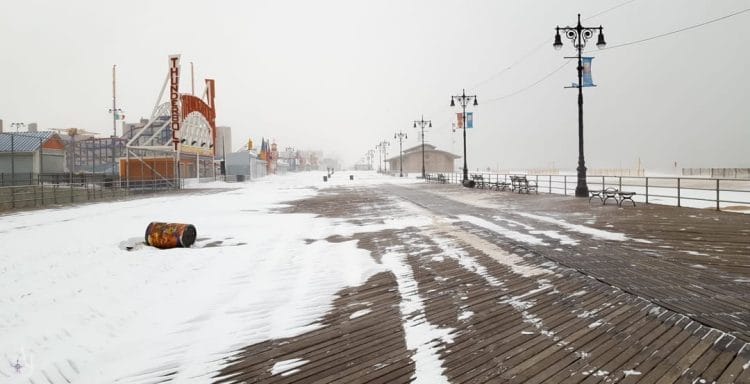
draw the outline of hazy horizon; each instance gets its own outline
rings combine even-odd
[[[316,149],[340,158],[344,165],[352,165],[381,140],[391,140],[390,155],[397,152],[392,135],[401,129],[409,134],[404,149],[418,144],[418,132],[411,124],[423,116],[434,124],[426,133],[427,142],[461,156],[461,133],[450,130],[458,108],[449,108],[451,94],[477,94],[480,106],[467,109],[474,112],[476,128],[468,131],[468,168],[575,168],[578,148],[576,91],[562,88],[577,80],[574,62],[553,73],[575,50],[567,39],[559,52],[552,48],[555,26],[574,25],[580,12],[586,26],[603,26],[609,47],[666,33],[750,8],[750,0],[648,2],[643,0],[514,2],[483,0],[471,2],[429,1],[264,1],[204,3],[193,0],[152,2],[145,0],[126,2],[83,0],[65,2],[40,1],[6,2],[0,5],[0,27],[5,55],[0,72],[7,91],[0,94],[0,118],[9,132],[11,122],[37,122],[40,129],[76,127],[106,135],[111,134],[111,66],[117,65],[118,107],[123,109],[129,123],[149,116],[167,71],[168,54],[182,54],[181,91],[190,90],[190,61],[195,65],[196,91],[203,91],[203,78],[216,79],[217,125],[231,126],[235,150],[250,137],[259,144],[261,137],[274,139],[281,148]],[[722,21],[642,43],[598,51],[594,39],[589,44],[595,88],[584,88],[585,162],[590,169],[641,166],[649,170],[689,167],[750,167],[747,145],[750,141],[750,77],[747,73],[750,63],[748,24],[750,11]]]

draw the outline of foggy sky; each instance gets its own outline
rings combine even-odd
[[[149,115],[167,71],[167,55],[181,53],[183,69],[181,88],[189,91],[189,63],[194,62],[197,88],[202,91],[202,78],[216,79],[217,124],[232,126],[235,150],[251,136],[258,143],[261,137],[274,139],[281,148],[321,149],[351,165],[382,140],[392,141],[389,155],[396,154],[393,134],[400,129],[409,133],[405,148],[417,145],[419,137],[411,122],[423,116],[433,122],[426,141],[461,155],[461,132],[451,133],[451,120],[458,108],[449,108],[451,94],[477,94],[480,106],[474,108],[476,128],[468,132],[468,168],[575,168],[577,159],[577,91],[562,88],[577,79],[573,62],[539,84],[512,97],[491,101],[529,86],[564,63],[563,57],[576,54],[568,40],[559,52],[551,48],[555,25],[574,25],[579,11],[584,19],[627,0],[568,1],[302,0],[232,1],[163,0],[107,1],[35,1],[3,1],[0,5],[0,74],[4,92],[0,93],[0,117],[9,131],[11,122],[38,122],[40,129],[75,127],[111,135],[111,69],[118,65],[118,103],[131,123]],[[586,159],[588,168],[635,167],[639,158],[647,170],[677,167],[750,167],[750,30],[750,12],[727,20],[652,41],[599,52],[590,41],[595,87],[584,89],[584,122]],[[637,0],[583,23],[588,26],[602,25],[609,46],[664,33],[750,7],[750,0]]]

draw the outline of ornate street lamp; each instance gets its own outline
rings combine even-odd
[[[400,151],[399,158],[400,173],[400,177],[403,177],[403,156],[402,143],[404,139],[408,138],[406,133],[400,131],[394,134],[394,139],[398,139],[399,141],[399,147]]]
[[[387,168],[386,164],[387,160],[387,147],[391,144],[387,141],[381,141],[376,147],[379,151],[379,157],[382,155],[381,159],[382,163],[382,171],[383,173],[387,172]],[[379,172],[380,170],[380,161],[379,163]]]
[[[602,50],[606,45],[604,38],[602,26],[596,27],[583,27],[581,24],[580,14],[578,14],[578,24],[574,27],[556,27],[556,34],[553,46],[557,51],[563,47],[560,32],[562,30],[567,38],[571,40],[577,51],[577,57],[565,57],[567,58],[578,58],[578,83],[577,87],[579,92],[578,97],[579,125],[579,154],[577,172],[577,184],[575,192],[575,196],[580,197],[589,197],[589,192],[586,180],[586,171],[584,155],[583,136],[583,95],[582,91],[583,85],[582,79],[583,73],[582,52],[588,40],[593,36],[595,31],[598,31],[597,47]]]
[[[427,126],[432,127],[431,120],[424,121],[423,115],[420,121],[414,120],[414,128],[421,127],[422,150],[422,176],[423,180],[426,176],[425,165],[424,140],[424,128]]]
[[[466,95],[464,89],[461,95],[451,96],[451,102],[450,106],[453,107],[455,106],[455,101],[458,100],[462,108],[463,117],[463,158],[464,162],[463,171],[463,182],[465,186],[468,181],[468,172],[466,150],[466,107],[473,101],[473,106],[478,106],[477,95]]]

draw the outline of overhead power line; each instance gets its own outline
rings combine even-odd
[[[569,64],[573,59],[568,59],[561,65],[552,71],[533,83],[523,88],[506,95],[494,98],[489,99],[485,102],[493,102],[509,98],[530,89],[539,84],[561,70]]]
[[[635,1],[637,0],[630,0],[625,2],[607,9],[603,11],[597,13],[593,15],[583,19],[583,21],[586,21],[599,16],[626,5]]]
[[[743,10],[700,23],[682,28],[669,32],[646,38],[635,41],[609,46],[603,49],[586,51],[591,52],[602,51],[636,44],[675,34],[697,28],[742,14],[750,11],[750,8]],[[487,102],[492,102],[502,100],[514,96],[534,87],[550,77],[564,68],[571,60],[568,60],[562,65],[531,84],[521,89],[506,95],[496,98],[488,99]]]
[[[750,8],[748,8],[743,10],[700,23],[665,33],[638,40],[605,47],[601,51],[609,50],[631,45],[633,45],[653,40],[686,31],[701,27],[707,25],[730,18],[748,12],[750,12]]]
[[[470,88],[476,88],[497,78],[513,68],[534,54],[542,48],[548,45],[552,40],[552,38],[548,38],[541,42],[533,48],[506,67],[495,73],[489,77],[475,84]],[[636,1],[637,0],[628,0],[617,5],[596,13],[582,20],[586,21],[607,13]]]

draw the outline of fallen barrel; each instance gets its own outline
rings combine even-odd
[[[195,241],[197,233],[195,227],[190,224],[151,222],[146,229],[145,238],[146,244],[157,248],[164,249],[179,247],[190,247]]]

